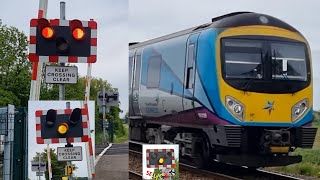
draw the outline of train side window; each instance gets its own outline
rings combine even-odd
[[[148,62],[147,77],[147,88],[158,88],[160,83],[160,79],[161,61],[161,56],[154,56],[150,58]]]
[[[193,88],[194,76],[194,72],[193,67],[195,56],[195,44],[190,44],[188,48],[188,53],[187,70],[187,74],[186,85],[186,89],[190,89]]]
[[[135,90],[139,89],[140,78],[141,70],[141,55],[136,55],[136,65],[135,74],[134,89],[137,89]]]
[[[132,84],[132,80],[133,66],[133,57],[129,57],[129,89],[131,89]]]

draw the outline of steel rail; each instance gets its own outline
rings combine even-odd
[[[141,180],[142,178],[142,174],[140,174],[136,172],[129,170],[129,179],[136,180],[137,179]]]

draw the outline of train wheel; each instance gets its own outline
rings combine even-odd
[[[194,163],[196,167],[201,168],[207,168],[211,166],[213,159],[212,154],[212,150],[208,139],[204,137],[203,140],[197,143],[199,145],[196,148],[197,152],[197,156],[193,158],[193,163]]]

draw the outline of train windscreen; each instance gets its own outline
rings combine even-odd
[[[223,43],[224,75],[227,79],[230,78],[232,79],[237,78],[269,80],[271,79],[278,80],[288,80],[307,81],[307,68],[305,47],[304,43],[271,41],[261,40],[228,39],[223,39]]]

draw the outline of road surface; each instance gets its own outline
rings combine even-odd
[[[129,178],[128,171],[128,142],[125,143],[115,144],[114,144],[107,150],[105,152],[100,158],[97,164],[96,165],[96,178],[94,179],[109,180],[122,180],[127,179]],[[104,148],[108,146],[108,145],[102,146],[104,145],[96,147],[96,154],[98,157],[100,153],[103,152]],[[97,156],[96,159],[98,159]]]

